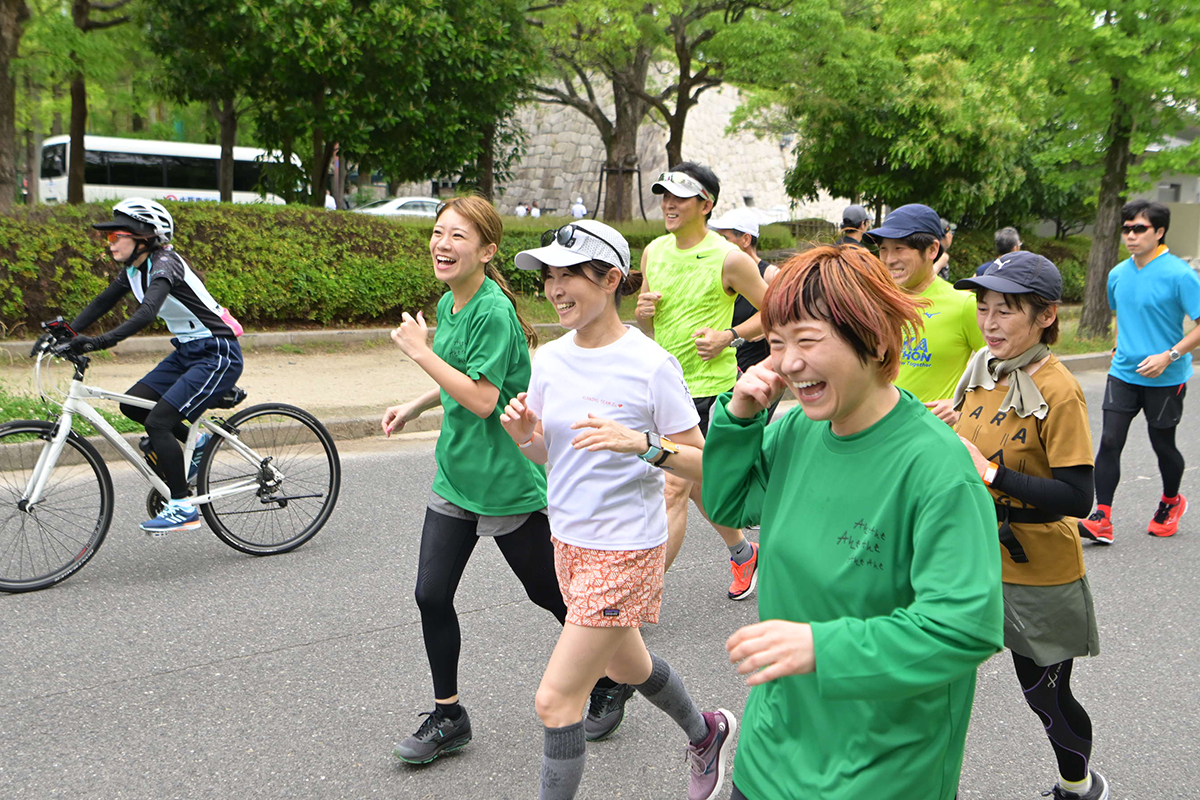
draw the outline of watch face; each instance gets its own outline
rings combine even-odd
[[[1169,353],[1169,358],[1172,363],[1176,361],[1182,356],[1179,352],[1172,349]]]

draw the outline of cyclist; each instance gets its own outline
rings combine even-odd
[[[190,428],[183,421],[193,422],[236,383],[243,370],[243,358],[237,339],[243,331],[236,319],[212,298],[201,279],[171,245],[175,221],[161,204],[143,198],[128,198],[113,206],[113,220],[96,223],[91,227],[107,232],[109,253],[123,268],[112,281],[70,324],[72,353],[83,353],[110,348],[149,325],[157,317],[162,318],[173,335],[174,351],[126,393],[157,403],[152,410],[121,404],[122,414],[144,425],[160,471],[172,495],[158,516],[141,524],[141,529],[156,536],[175,531],[199,528],[199,512],[189,500],[189,480],[199,462],[208,434],[198,438],[189,470],[185,471],[182,449],[176,441],[186,441]],[[141,304],[125,322],[108,332],[91,337],[81,333],[109,311],[130,291]]]

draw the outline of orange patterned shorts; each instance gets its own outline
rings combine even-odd
[[[620,627],[639,628],[644,624],[658,622],[663,590],[666,543],[647,550],[610,551],[582,548],[553,539],[556,574],[567,609],[566,621],[585,627]]]

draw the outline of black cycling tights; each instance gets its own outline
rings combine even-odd
[[[1096,500],[1099,505],[1111,505],[1120,479],[1120,460],[1133,416],[1105,409],[1103,413],[1103,425],[1101,442],[1096,456],[1095,473]],[[1150,443],[1157,457],[1165,496],[1172,497],[1178,494],[1185,466],[1184,457],[1175,444],[1175,427],[1167,428],[1148,427]]]
[[[121,412],[127,417],[143,425],[157,457],[158,465],[173,499],[183,499],[189,496],[187,476],[183,461],[183,451],[177,442],[186,442],[190,429],[182,423],[185,418],[179,411],[165,401],[160,400],[160,395],[148,386],[139,382],[126,393],[147,400],[159,401],[152,410],[124,404],[119,405]]]
[[[1014,666],[1027,703],[1041,720],[1056,756],[1060,775],[1068,781],[1083,781],[1089,773],[1088,765],[1092,748],[1092,726],[1088,714],[1071,693],[1070,684],[1073,663],[1071,659],[1046,667],[1037,665],[1032,659],[1013,653]]]
[[[436,699],[448,699],[458,694],[457,675],[460,650],[460,630],[453,600],[467,562],[478,540],[475,522],[446,516],[427,509],[421,540],[416,590],[416,601],[421,613],[422,630],[432,675]],[[566,609],[555,574],[554,555],[547,515],[534,512],[520,528],[495,540],[508,564],[523,585],[528,596],[535,604],[551,612],[561,625],[565,620]]]

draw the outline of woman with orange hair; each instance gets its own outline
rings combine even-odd
[[[734,767],[734,798],[803,797],[950,800],[956,793],[975,687],[976,666],[1003,647],[1000,572],[996,569],[995,516],[988,493],[955,435],[911,394],[894,386],[902,340],[920,325],[917,301],[899,290],[878,258],[861,249],[847,246],[815,248],[787,262],[766,293],[762,315],[772,356],[749,370],[716,404],[704,454],[704,501],[714,522],[734,526],[761,523],[760,620],[735,632],[726,643],[731,659],[751,687]],[[766,408],[789,389],[802,405],[766,427]]]

